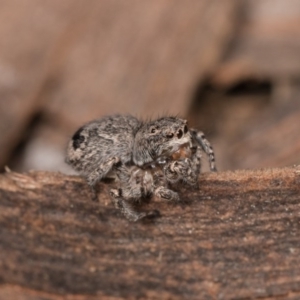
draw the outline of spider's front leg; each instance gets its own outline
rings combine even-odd
[[[144,218],[151,218],[159,216],[159,212],[155,210],[147,212],[139,212],[135,209],[134,205],[141,201],[141,199],[146,197],[152,194],[153,188],[153,179],[151,174],[137,167],[129,167],[122,165],[117,167],[116,173],[119,180],[120,185],[118,189],[111,189],[110,194],[112,197],[113,202],[116,208],[120,210],[123,215],[130,221],[137,221]]]
[[[154,194],[161,199],[172,202],[179,202],[180,200],[179,194],[166,187],[167,185],[167,181],[166,181],[164,173],[162,169],[160,169],[154,172],[153,171],[154,187]]]
[[[206,138],[203,132],[193,129],[192,130],[191,128],[190,133],[193,138],[201,147],[204,152],[205,152],[209,159],[210,169],[212,171],[217,171],[217,169],[215,163],[215,156],[214,151],[210,143]]]
[[[119,209],[124,216],[130,221],[136,222],[137,221],[146,218],[153,218],[159,216],[159,212],[156,210],[151,211],[147,212],[140,212],[136,211],[133,205],[130,200],[131,199],[125,199],[122,194],[122,190],[120,189],[111,189],[110,194],[112,196],[112,200],[116,209]]]

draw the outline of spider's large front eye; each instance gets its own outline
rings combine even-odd
[[[184,128],[184,133],[187,133],[188,131],[187,125],[185,125]]]
[[[174,134],[172,133],[170,133],[166,135],[168,139],[169,138],[173,138],[174,136]]]
[[[183,132],[180,128],[177,133],[177,136],[179,139],[183,136]]]

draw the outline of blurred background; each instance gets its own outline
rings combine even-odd
[[[203,130],[215,148],[218,170],[286,166],[300,163],[300,135],[300,0],[221,0],[159,0],[155,1],[79,0],[0,0],[0,171],[6,166],[19,172],[32,169],[71,172],[64,162],[66,144],[76,129],[84,123],[100,116],[117,113],[129,113],[141,118],[152,118],[168,114],[175,114],[188,119],[190,125]]]

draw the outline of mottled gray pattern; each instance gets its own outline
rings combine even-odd
[[[173,183],[183,182],[196,187],[201,167],[201,152],[204,151],[209,157],[211,170],[215,172],[214,153],[212,148],[202,132],[188,129],[186,120],[175,117],[164,117],[153,121],[143,122],[132,116],[115,115],[101,118],[90,122],[78,129],[68,144],[66,162],[82,175],[93,189],[98,181],[106,177],[113,176],[118,184],[117,188],[111,190],[111,196],[116,207],[130,220],[135,221],[145,217],[157,216],[157,212],[136,212],[132,205],[153,194],[168,201],[179,201],[179,195],[170,189]]]

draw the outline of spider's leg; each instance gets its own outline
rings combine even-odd
[[[116,167],[116,174],[119,180],[120,184],[120,189],[122,190],[122,194],[125,199],[129,199],[132,201],[138,202],[143,198],[152,195],[153,191],[153,178],[151,172],[145,171],[138,167],[134,166],[129,166],[121,165]]]
[[[151,218],[159,216],[159,212],[155,210],[147,212],[139,212],[135,210],[134,205],[135,203],[140,202],[142,198],[152,194],[153,190],[153,179],[151,174],[137,167],[133,166],[129,167],[123,165],[117,167],[117,175],[119,179],[120,183],[120,187],[117,189],[112,189],[110,192],[114,204],[116,208],[120,210],[123,215],[130,221],[137,221],[144,218]]]
[[[111,159],[103,163],[100,163],[100,165],[90,173],[86,174],[88,184],[90,187],[93,194],[93,196],[92,198],[94,201],[98,199],[97,198],[96,184],[108,174],[116,164],[118,164],[120,160],[119,159],[118,157],[112,157]]]
[[[163,186],[159,186],[161,187],[156,188],[154,192],[154,194],[160,198],[161,199],[172,202],[179,202],[180,200],[178,193],[175,192],[170,189],[167,188]]]
[[[171,162],[165,166],[165,170],[164,170],[167,181],[171,183],[172,184],[176,183],[180,180],[187,183],[188,184],[194,186],[196,186],[198,182],[198,176],[200,172],[200,164],[195,163],[196,158],[194,156],[192,159],[186,158],[184,160],[174,161]],[[200,163],[200,159],[196,161]]]
[[[167,183],[164,173],[160,170],[158,171],[154,172],[153,176],[154,182],[154,194],[161,199],[168,201],[180,202],[179,194],[166,187]]]
[[[124,216],[130,221],[136,222],[137,221],[144,218],[153,218],[159,216],[159,211],[155,210],[147,212],[139,212],[135,210],[132,204],[129,200],[125,199],[122,194],[122,189],[111,189],[110,194],[112,196],[112,200],[116,209],[119,209]]]
[[[195,130],[196,129],[191,129],[190,131],[192,136],[197,142],[201,147],[207,155],[209,159],[209,162],[211,171],[217,171],[215,163],[215,155],[212,147],[210,143],[206,138],[203,132]]]

